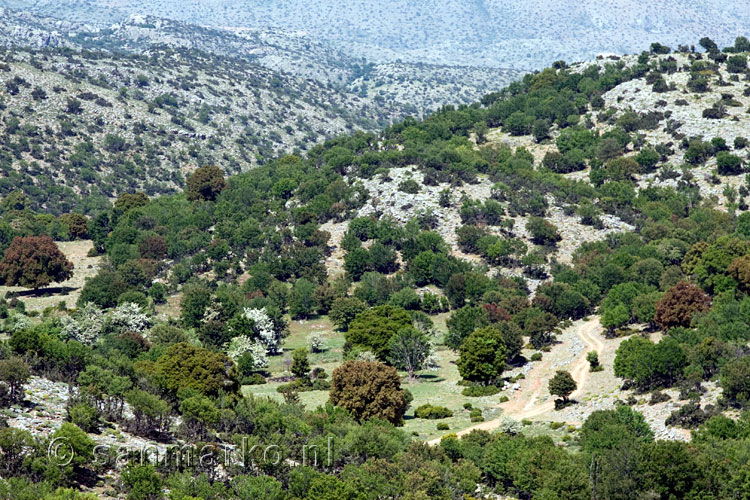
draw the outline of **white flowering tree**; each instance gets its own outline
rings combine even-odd
[[[105,315],[102,310],[95,304],[91,302],[87,302],[78,312],[74,317],[64,315],[61,319],[63,334],[84,344],[93,344],[104,333]]]
[[[116,329],[123,331],[137,332],[139,333],[144,331],[151,327],[151,320],[148,315],[143,312],[138,304],[132,303],[123,303],[114,310],[109,316],[110,325]]]
[[[249,354],[253,360],[253,366],[257,369],[264,369],[268,367],[268,361],[266,355],[266,347],[258,342],[245,335],[240,335],[233,338],[226,347],[227,354],[235,363],[242,355]]]
[[[316,353],[323,351],[323,341],[320,332],[313,332],[307,337],[307,341],[311,352]]]
[[[272,320],[268,315],[265,308],[258,309],[245,308],[243,312],[244,318],[250,321],[252,330],[254,334],[266,349],[267,354],[272,355],[281,354],[281,346],[282,336],[281,332],[277,331]]]

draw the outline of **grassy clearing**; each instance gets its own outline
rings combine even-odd
[[[438,345],[437,350],[439,365],[438,370],[421,372],[417,381],[411,383],[403,372],[403,387],[412,392],[414,399],[407,412],[404,431],[426,440],[444,435],[446,431],[436,430],[437,423],[447,423],[452,431],[458,431],[474,425],[470,419],[468,410],[463,407],[466,402],[471,403],[473,407],[481,409],[486,420],[497,418],[502,412],[496,407],[503,393],[489,397],[469,398],[461,394],[463,387],[458,385],[460,378],[456,365],[457,354],[444,346]],[[326,316],[310,320],[302,321],[291,321],[289,327],[290,332],[283,345],[284,354],[269,358],[269,370],[273,377],[288,376],[292,352],[298,347],[308,347],[308,336],[314,332],[319,333],[324,342],[324,350],[319,353],[309,353],[311,367],[323,367],[330,376],[333,370],[341,364],[344,335],[336,331]],[[418,419],[414,417],[414,408],[424,404],[445,406],[454,412],[453,417],[437,420]],[[269,397],[281,401],[283,397],[275,390],[283,382],[270,382],[264,385],[248,386],[243,387],[244,393],[262,397]],[[324,405],[328,399],[328,391],[310,391],[299,394],[301,403],[309,409]],[[445,323],[449,315],[445,313],[432,317],[437,331],[436,337],[441,340],[442,334],[446,329]]]

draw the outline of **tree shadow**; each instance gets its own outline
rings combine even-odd
[[[78,289],[76,287],[61,286],[59,287],[51,287],[36,289],[25,290],[10,292],[6,293],[6,298],[29,297],[39,298],[40,297],[46,297],[56,295],[67,295]]]

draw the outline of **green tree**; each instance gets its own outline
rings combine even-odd
[[[316,286],[311,282],[305,278],[300,278],[295,283],[289,295],[289,311],[293,319],[305,319],[311,316],[314,312],[316,304],[315,299],[315,292]]]
[[[197,394],[186,398],[181,401],[179,407],[180,412],[183,418],[182,425],[183,432],[189,437],[202,440],[206,437],[207,430],[218,423],[220,418],[220,412],[211,399],[201,394]]]
[[[458,350],[463,342],[472,332],[481,327],[488,326],[490,322],[487,310],[484,308],[476,306],[465,306],[453,312],[447,321],[448,332],[445,341],[446,345],[454,350]]]
[[[750,358],[742,357],[730,361],[721,369],[721,383],[723,390],[723,395],[729,402],[743,406],[750,404]]]
[[[335,326],[340,330],[344,332],[348,330],[349,326],[356,316],[367,309],[367,306],[364,302],[357,298],[349,297],[342,297],[334,300],[331,309],[329,313],[329,317]]]
[[[504,370],[507,356],[507,350],[500,331],[494,327],[488,326],[477,330],[470,334],[462,343],[459,350],[459,358],[457,362],[458,371],[464,379],[485,384],[492,383],[498,379]]]
[[[377,362],[361,361],[349,361],[333,370],[330,392],[330,399],[331,403],[347,410],[359,422],[373,418],[384,419],[396,425],[402,424],[407,405],[405,394],[400,385],[400,378],[396,369]]]
[[[626,325],[630,320],[630,313],[626,305],[620,302],[617,302],[612,306],[604,308],[602,312],[601,321],[602,325],[612,333],[616,328]]]
[[[535,120],[532,126],[532,134],[534,138],[537,143],[541,142],[549,137],[550,129],[549,123],[545,120],[539,119]]]
[[[93,454],[95,443],[85,432],[72,423],[65,422],[50,437],[50,442],[55,455],[50,455],[52,465],[60,474],[61,481],[66,484],[77,482],[81,479],[83,470],[94,458]],[[61,443],[58,447],[55,443]]]
[[[237,500],[255,500],[259,499],[268,500],[285,500],[286,496],[284,492],[282,483],[272,477],[266,476],[239,475],[232,478],[230,483],[233,495]]]
[[[188,201],[215,201],[219,194],[227,187],[227,183],[224,177],[223,171],[218,166],[205,166],[199,168],[187,177],[185,193]]]
[[[417,371],[424,369],[432,351],[431,345],[425,334],[418,330],[412,327],[407,327],[398,331],[390,340],[388,344],[388,361],[395,367],[408,373],[410,381],[415,381]]]
[[[538,217],[530,217],[526,225],[526,228],[529,232],[535,244],[547,246],[555,246],[562,238],[557,229],[553,224],[542,218]]]
[[[589,454],[596,454],[609,450],[618,450],[623,448],[625,443],[632,442],[643,443],[653,441],[653,432],[642,414],[633,410],[629,406],[621,405],[612,410],[599,410],[592,413],[586,420],[580,430],[579,443],[583,452]]]
[[[211,301],[211,290],[207,287],[201,284],[192,284],[184,287],[180,305],[182,322],[187,327],[198,327],[202,322],[205,312]]]
[[[371,269],[370,253],[367,249],[359,247],[352,250],[347,253],[344,259],[344,268],[353,281],[358,281],[365,272]]]
[[[210,350],[185,343],[180,343],[170,346],[157,360],[154,367],[157,374],[159,383],[166,389],[175,394],[181,389],[188,388],[193,389],[207,395],[215,396],[221,391],[231,394],[237,392],[239,386],[236,368],[232,362],[225,354],[210,351]]]
[[[30,371],[21,357],[11,357],[9,358],[0,360],[0,381],[7,385],[8,391],[8,396],[11,402],[16,402],[21,400],[24,396],[23,389],[23,385],[27,383],[30,377]]]
[[[293,360],[291,367],[291,371],[294,376],[300,379],[306,379],[309,377],[310,369],[310,364],[308,358],[308,352],[306,348],[299,348],[294,350],[292,358]]]
[[[388,344],[391,338],[400,330],[411,325],[411,317],[407,311],[402,308],[387,305],[383,305],[361,312],[351,323],[345,337],[350,344],[371,350],[381,360],[387,359],[388,353]]]
[[[157,500],[163,498],[163,483],[161,477],[156,471],[154,465],[145,464],[141,465],[128,465],[122,472],[121,477],[122,481],[125,486],[128,493],[128,500]]]
[[[550,380],[548,385],[549,387],[550,394],[561,397],[563,401],[567,403],[571,394],[576,390],[577,384],[569,372],[562,370],[558,370],[555,375]]]

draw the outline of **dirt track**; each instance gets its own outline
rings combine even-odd
[[[497,419],[486,421],[458,432],[459,436],[467,434],[474,430],[483,430],[490,431],[496,429],[505,418],[510,417],[518,420],[538,417],[554,410],[554,400],[550,397],[543,401],[538,401],[543,397],[548,395],[548,381],[560,367],[553,366],[553,357],[546,353],[543,360],[535,364],[522,381],[520,387],[509,401],[497,406],[503,410],[503,415]],[[598,316],[593,316],[588,319],[575,322],[569,329],[583,342],[584,348],[577,356],[570,365],[562,368],[570,372],[577,384],[577,389],[570,395],[573,400],[586,393],[586,383],[590,375],[589,366],[586,355],[589,351],[596,350],[601,355],[605,348],[601,335],[602,329]],[[565,342],[554,346],[552,351],[571,349],[570,345]],[[427,442],[432,445],[439,443],[439,438]]]

